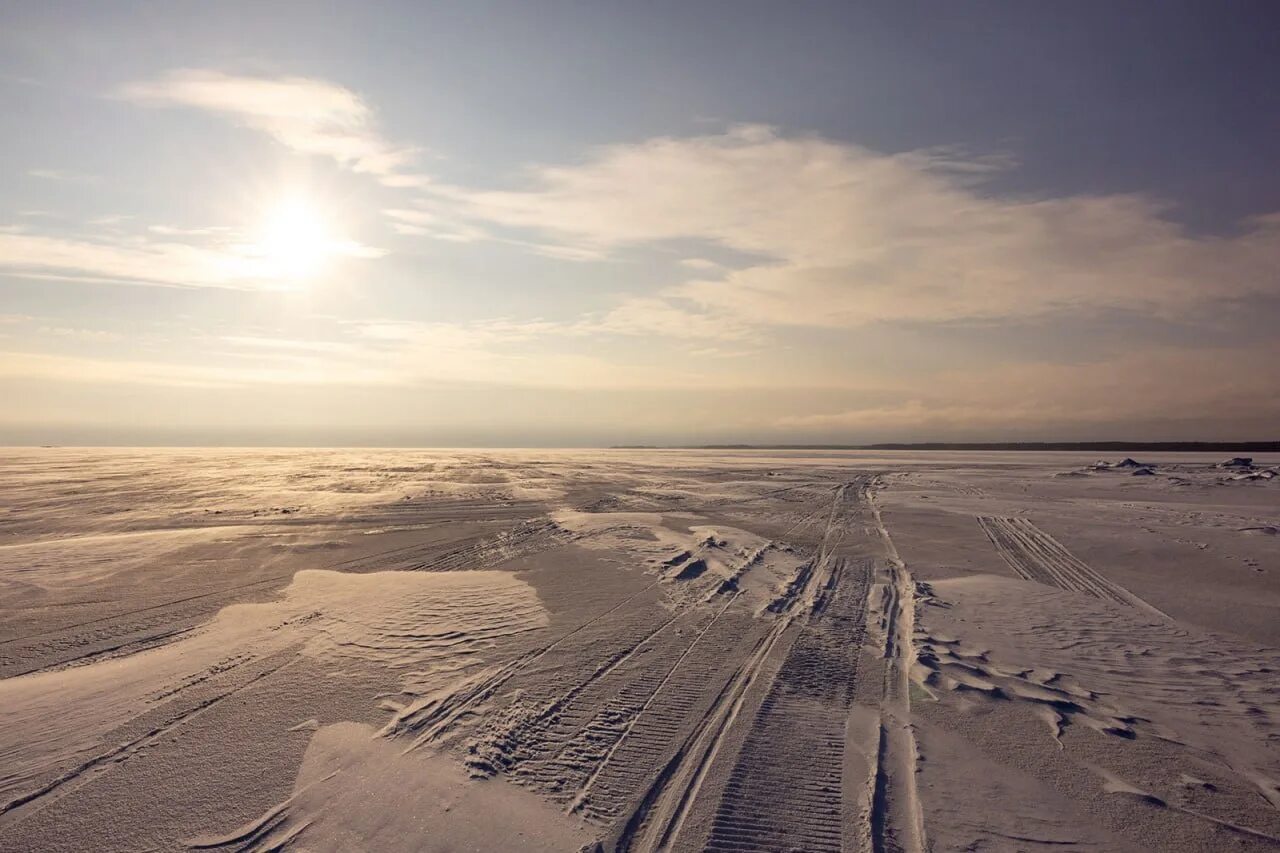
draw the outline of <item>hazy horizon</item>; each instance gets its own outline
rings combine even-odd
[[[0,41],[0,101],[11,124],[0,157],[0,444],[481,447],[989,441],[1263,441],[1280,433],[1280,171],[1280,80],[1275,6],[1268,4],[944,4],[523,4],[504,1],[459,6],[311,4],[11,3]]]

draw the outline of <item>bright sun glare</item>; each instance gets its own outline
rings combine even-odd
[[[304,198],[288,198],[276,202],[265,211],[258,229],[256,244],[257,252],[274,276],[295,279],[308,278],[320,273],[333,253],[334,241],[330,225],[312,202]]]

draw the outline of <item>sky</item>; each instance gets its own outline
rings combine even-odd
[[[0,54],[0,444],[547,446],[963,440],[1259,440],[1280,437],[1280,13],[1272,2],[682,2],[38,2],[3,1]]]

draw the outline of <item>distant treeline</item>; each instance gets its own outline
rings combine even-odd
[[[952,451],[1024,451],[1137,452],[1280,453],[1280,441],[1240,442],[1137,442],[1108,441],[1104,442],[1011,442],[989,443],[888,443],[861,445],[819,444],[719,444],[677,447],[672,449],[730,450],[929,450]],[[611,449],[660,449],[651,445],[616,445]]]

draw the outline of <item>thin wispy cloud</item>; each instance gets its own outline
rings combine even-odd
[[[704,272],[717,272],[725,269],[721,264],[704,258],[695,258],[681,259],[680,264],[688,268]]]
[[[959,367],[913,381],[907,377],[870,385],[863,391],[868,402],[858,406],[788,414],[776,420],[775,428],[813,434],[869,431],[970,429],[975,431],[1035,427],[1061,428],[1066,426],[1159,420],[1176,411],[1189,420],[1198,417],[1252,419],[1252,423],[1280,417],[1280,399],[1259,392],[1273,382],[1271,365],[1280,361],[1280,344],[1268,343],[1228,349],[1192,351],[1167,347],[1148,347],[1094,364],[1059,364],[1031,361],[1002,365],[982,371]]]
[[[655,297],[630,297],[598,319],[584,320],[579,327],[590,332],[618,335],[685,338],[690,341],[739,340],[759,337],[760,330],[734,317],[715,316],[690,309],[674,300]]]
[[[550,350],[533,356],[521,345],[529,339],[490,328],[455,324],[387,324],[372,324],[362,331],[365,341],[265,340],[232,336],[222,337],[201,361],[148,360],[102,352],[92,356],[15,350],[0,354],[0,378],[32,379],[95,384],[189,387],[249,388],[260,386],[411,387],[429,383],[559,389],[663,388],[673,383],[662,370],[641,365],[621,364],[587,353]],[[718,381],[693,375],[677,378],[677,386],[709,386]]]
[[[296,76],[266,77],[235,75],[207,69],[177,69],[154,79],[132,82],[116,90],[117,97],[147,105],[194,108],[218,115],[270,136],[279,143],[299,153],[329,158],[354,172],[370,175],[389,187],[418,187],[428,182],[426,177],[411,169],[420,149],[390,142],[379,134],[371,107],[351,89],[322,80]]]
[[[181,241],[182,234],[163,231],[156,236],[104,233],[94,238],[64,237],[18,231],[0,231],[0,271],[13,275],[140,285],[245,289],[275,289],[292,287],[290,282],[279,277],[269,259],[262,258],[251,245],[222,238],[200,243]],[[351,258],[377,258],[382,251],[353,242],[338,242],[329,247],[334,254]]]
[[[98,329],[74,327],[45,325],[38,328],[35,333],[42,336],[94,342],[116,342],[124,340],[125,336],[120,333]]]
[[[386,382],[386,374],[377,370],[365,370],[327,360],[282,359],[272,362],[249,364],[215,364],[156,359],[152,360],[11,351],[0,353],[0,378],[24,379],[114,386],[135,385],[198,388],[239,388],[257,385],[323,386],[340,384],[366,386],[375,386]]]
[[[96,180],[94,176],[82,174],[63,169],[45,168],[33,168],[26,171],[28,176],[44,180],[64,182],[90,182]]]
[[[449,218],[446,214],[418,208],[389,208],[382,211],[391,223],[392,228],[397,234],[413,236],[425,236],[449,242],[469,243],[483,239],[488,235],[484,230],[473,225]]]

